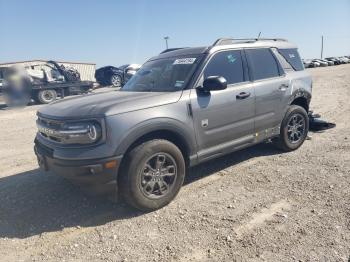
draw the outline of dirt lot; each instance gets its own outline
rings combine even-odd
[[[66,181],[52,174],[43,174],[38,170],[33,150],[33,141],[35,134],[35,113],[39,106],[30,106],[24,109],[0,110],[0,261],[40,260],[51,261],[64,260],[73,261],[99,260],[114,261],[341,261],[350,261],[350,84],[350,64],[335,67],[311,69],[314,84],[312,108],[326,119],[336,123],[337,127],[322,133],[311,133],[311,138],[298,151],[282,154],[270,145],[261,145],[215,160],[192,169],[180,194],[169,206],[155,212],[143,214],[122,204],[113,204],[102,198],[88,196]]]

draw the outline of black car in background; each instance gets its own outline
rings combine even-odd
[[[142,65],[134,64],[127,64],[119,67],[109,66],[107,66],[97,69],[95,73],[95,78],[98,83],[103,86],[106,86],[111,85],[115,87],[120,87],[124,85],[136,72],[141,66]]]

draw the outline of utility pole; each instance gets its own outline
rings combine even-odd
[[[324,42],[324,38],[322,34],[321,39],[321,59],[323,59],[323,54]]]
[[[169,36],[165,36],[164,38],[166,45],[166,49],[168,49],[168,42]]]

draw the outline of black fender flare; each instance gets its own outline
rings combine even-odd
[[[194,155],[196,151],[197,145],[193,128],[191,131],[190,127],[194,127],[185,124],[177,120],[169,118],[155,118],[140,123],[134,126],[130,129],[126,135],[121,138],[121,143],[116,147],[115,155],[124,155],[130,147],[134,143],[139,139],[144,136],[153,132],[164,131],[168,131],[173,133],[180,137],[185,144],[190,158]]]
[[[305,98],[307,102],[308,106],[311,100],[311,94],[306,90],[301,88],[296,90],[292,93],[292,94],[289,99],[288,104],[291,105],[293,101],[299,98]]]

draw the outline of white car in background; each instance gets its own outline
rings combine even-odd
[[[327,62],[329,66],[334,66],[335,65],[334,61],[327,60],[323,60]]]
[[[313,62],[318,63],[320,67],[327,67],[328,65],[328,63],[323,61],[319,59],[316,59],[312,60]]]
[[[350,59],[344,56],[343,57],[339,57],[340,60],[344,63],[350,63]]]

